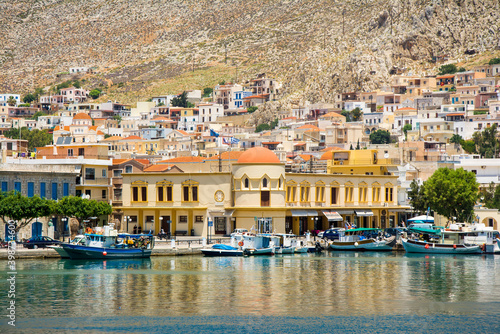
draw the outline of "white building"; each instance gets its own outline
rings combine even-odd
[[[7,102],[11,97],[15,99],[16,103],[16,106],[20,104],[21,100],[20,99],[20,95],[18,94],[0,94],[0,105],[2,106],[6,106],[8,105]]]
[[[364,114],[370,113],[371,111],[371,109],[367,107],[366,103],[365,102],[355,101],[345,101],[344,105],[344,109],[347,111],[351,111],[355,109],[355,108],[359,108]]]
[[[224,109],[223,105],[214,103],[203,103],[198,106],[199,110],[199,122],[202,123],[209,122],[213,122],[217,121],[217,118],[220,117],[224,116]]]

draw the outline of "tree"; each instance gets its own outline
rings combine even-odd
[[[48,114],[45,114],[45,113],[41,111],[37,111],[30,119],[39,120],[37,119],[41,116],[45,116]]]
[[[76,80],[74,81],[73,82],[73,86],[78,89],[81,88],[81,84],[80,81]]]
[[[247,111],[248,113],[252,113],[256,111],[258,108],[257,106],[249,106],[251,107],[247,107]]]
[[[422,214],[426,212],[428,206],[428,202],[425,196],[424,190],[424,186],[419,186],[418,182],[414,179],[411,183],[410,185],[410,189],[407,193],[408,197],[410,201],[410,205],[412,206],[413,210],[420,214]]]
[[[460,144],[463,139],[460,135],[456,134],[454,134],[450,139],[450,143]]]
[[[8,193],[0,193],[0,218],[4,224],[7,224],[9,220],[14,220],[16,225],[15,231],[17,232],[22,228],[26,226],[36,218],[48,216],[54,212],[54,202],[43,198],[43,199],[36,195],[32,197],[28,197],[22,196],[20,192],[12,191]]]
[[[386,144],[390,143],[390,135],[389,131],[385,130],[378,130],[376,131],[371,133],[369,138],[371,143],[374,144]]]
[[[423,184],[424,190],[424,195],[428,202],[431,209],[437,213],[448,218],[448,221],[453,221],[455,217],[457,221],[464,222],[470,220],[474,212],[474,206],[478,197],[479,184],[476,181],[476,175],[472,172],[466,171],[462,168],[455,170],[444,168],[440,168]]]
[[[28,149],[33,150],[37,147],[42,147],[50,144],[53,140],[53,136],[46,130],[41,130],[35,129],[30,131],[28,128],[24,127],[20,129],[12,128],[4,132],[4,136],[8,138],[17,139],[21,139],[28,140]]]
[[[7,101],[7,104],[10,106],[15,106],[17,102],[16,103],[16,99],[12,96],[10,96]]]
[[[360,150],[361,149],[360,146],[359,138],[358,137],[356,148],[356,150]]]
[[[475,148],[477,152],[484,158],[494,158],[498,155],[499,143],[497,137],[497,126],[494,122],[493,125],[484,129],[482,132],[475,132],[473,135],[473,140],[475,144]]]
[[[213,92],[213,88],[209,87],[207,87],[203,89],[203,97],[209,97],[211,96]]]
[[[451,74],[453,74],[457,72],[457,68],[455,64],[447,64],[441,66],[438,71],[438,75]]]
[[[493,58],[489,61],[488,65],[489,63],[489,65],[500,64],[500,58]]]
[[[100,95],[101,94],[101,90],[99,89],[94,89],[89,92],[89,96],[93,99],[97,99]]]
[[[405,135],[405,141],[407,138],[407,132],[412,130],[412,125],[410,124],[405,124],[403,128],[403,131]]]
[[[84,221],[91,217],[98,217],[103,215],[107,215],[111,214],[112,210],[111,206],[105,202],[99,202],[95,200],[91,200],[82,198],[77,196],[67,196],[58,201],[55,212],[59,214],[68,217],[72,217],[78,220],[80,228],[84,228]],[[90,226],[91,222],[89,222],[85,225]]]
[[[256,131],[254,132],[261,132],[267,130],[271,129],[270,128],[270,125],[266,123],[263,123],[261,124],[256,127]]]
[[[484,206],[490,209],[500,209],[500,186],[496,186],[492,181],[487,189],[482,189],[480,193],[480,198],[482,203],[484,203]]]
[[[193,104],[187,100],[187,93],[185,90],[183,93],[173,98],[170,103],[172,104],[170,105],[174,107],[189,108],[193,108],[194,106],[194,104]]]
[[[461,140],[460,143],[461,146],[464,151],[470,154],[472,154],[477,153],[476,149],[476,145],[473,140]]]
[[[341,116],[342,114],[345,118],[346,116],[346,122],[351,122],[351,113],[349,111],[343,110],[341,112]]]
[[[34,94],[30,93],[26,94],[23,98],[23,102],[26,103],[30,103],[36,100],[37,98]]]
[[[353,109],[350,114],[351,114],[353,122],[354,121],[358,121],[362,119],[363,113],[359,107],[357,107]]]

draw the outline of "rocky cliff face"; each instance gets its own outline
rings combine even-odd
[[[432,66],[428,62],[432,56],[446,54],[462,59],[466,51],[481,52],[497,48],[500,43],[500,6],[498,0],[281,0],[225,0],[180,0],[176,1],[144,0],[125,1],[121,0],[13,0],[0,3],[1,18],[0,29],[2,48],[0,55],[0,92],[25,91],[57,81],[56,73],[67,71],[70,66],[97,66],[101,71],[100,80],[109,84],[122,83],[139,90],[155,82],[191,69],[193,61],[197,68],[206,68],[225,61],[227,53],[229,64],[239,68],[238,79],[248,79],[260,72],[265,72],[281,80],[284,84],[283,97],[286,103],[308,100],[331,102],[336,92],[373,89],[387,81],[391,70],[396,67],[418,70]]]

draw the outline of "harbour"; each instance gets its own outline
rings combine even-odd
[[[157,332],[169,329],[175,332],[217,332],[242,333],[258,330],[262,332],[316,332],[316,328],[324,328],[326,332],[346,330],[361,332],[495,332],[499,325],[500,257],[491,255],[445,255],[408,254],[400,252],[323,252],[316,254],[312,253],[253,257],[208,257],[196,256],[164,257],[154,256],[148,259],[104,260],[27,259],[17,262],[16,306],[19,329],[30,333],[47,332]]]

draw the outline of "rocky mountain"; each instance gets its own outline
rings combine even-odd
[[[26,91],[58,82],[58,74],[73,66],[97,66],[99,74],[89,77],[85,85],[108,85],[110,92],[134,92],[134,101],[137,96],[146,97],[159,82],[176,77],[194,69],[211,76],[210,68],[216,69],[213,80],[220,76],[245,80],[264,72],[284,82],[283,104],[305,100],[331,102],[336,92],[373,89],[386,82],[392,70],[400,68],[419,73],[424,69],[430,73],[434,65],[428,61],[434,56],[446,54],[458,60],[465,60],[468,54],[490,52],[500,47],[500,2],[496,0],[253,0],[211,0],[12,0],[0,2],[0,33],[2,45],[0,53],[0,92]]]

